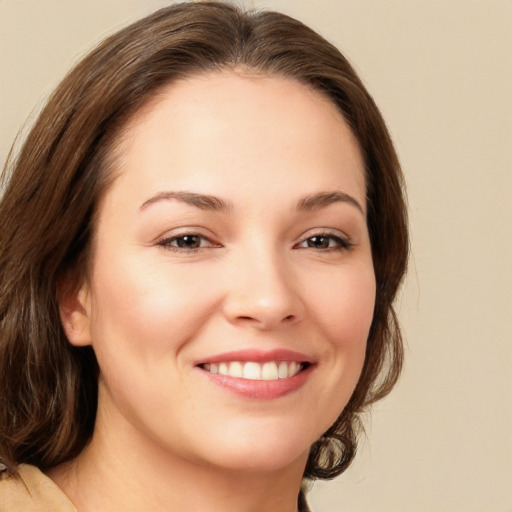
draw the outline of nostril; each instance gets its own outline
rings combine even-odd
[[[252,321],[260,321],[256,318],[251,316],[246,316],[242,315],[237,317],[239,320]],[[295,315],[288,315],[281,320],[284,322],[291,322],[295,320]]]

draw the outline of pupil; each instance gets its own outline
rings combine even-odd
[[[179,238],[177,241],[177,245],[182,248],[198,248],[200,245],[200,239],[198,236],[192,235],[187,235],[189,236],[184,236]]]
[[[322,248],[327,248],[328,246],[328,239],[325,237],[315,236],[310,239],[308,243],[309,247]]]

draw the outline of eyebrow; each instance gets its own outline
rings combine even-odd
[[[206,210],[220,212],[228,211],[232,209],[232,204],[217,197],[212,195],[208,195],[184,191],[167,191],[163,192],[160,192],[153,196],[142,204],[138,211],[142,211],[152,204],[162,201],[177,200],[184,203],[198,208],[202,210]]]
[[[202,210],[221,212],[231,211],[233,207],[232,203],[212,195],[203,194],[185,191],[164,191],[156,194],[147,200],[140,206],[139,211],[143,211],[151,205],[161,201],[177,200],[188,205],[196,207]],[[355,207],[365,216],[365,211],[359,202],[352,196],[342,191],[336,190],[332,191],[325,191],[306,196],[298,201],[297,208],[300,211],[315,211],[321,209],[338,202],[347,203]]]
[[[326,191],[307,196],[299,200],[297,207],[299,211],[314,211],[328,206],[334,203],[340,202],[347,203],[355,207],[365,216],[367,216],[361,204],[352,196],[340,190],[335,190],[333,191]]]

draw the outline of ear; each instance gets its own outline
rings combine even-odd
[[[92,344],[91,328],[91,302],[90,287],[86,282],[78,286],[65,278],[58,286],[57,301],[58,299],[60,317],[64,330],[69,342],[73,345],[78,346],[86,346]]]

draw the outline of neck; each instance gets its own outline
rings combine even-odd
[[[75,460],[50,470],[48,474],[71,500],[79,512],[133,512],[143,510],[159,510],[163,512],[224,512],[231,509],[240,512],[296,512],[298,496],[307,454],[303,455],[287,467],[277,470],[267,471],[251,468],[235,469],[223,468],[194,461],[166,452],[160,445],[141,435],[135,428],[115,422],[110,415],[107,422],[99,415],[91,442]]]

